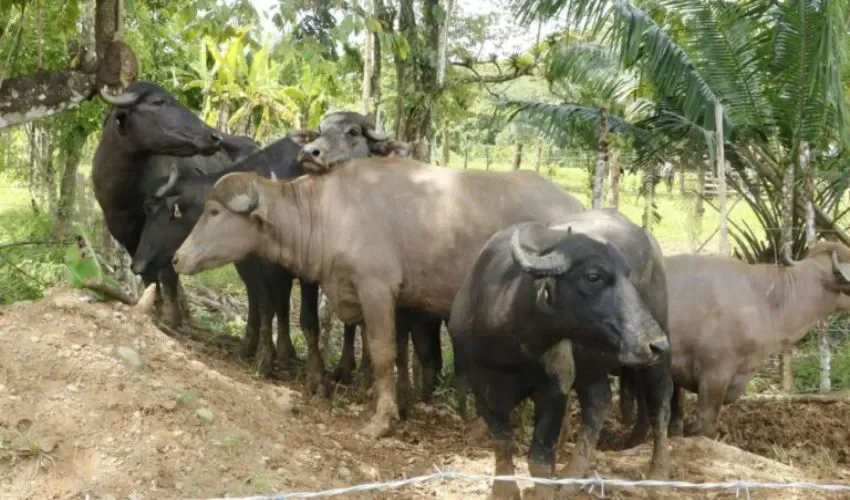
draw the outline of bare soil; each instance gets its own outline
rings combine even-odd
[[[328,399],[304,398],[300,382],[256,379],[247,363],[233,360],[207,345],[170,338],[154,327],[148,317],[122,305],[88,302],[84,293],[60,288],[50,290],[44,299],[0,309],[0,498],[167,498],[243,496],[320,490],[429,474],[437,469],[492,474],[493,459],[489,439],[477,437],[469,424],[462,423],[445,405],[417,405],[409,419],[401,423],[394,437],[374,442],[357,435],[372,411],[359,396],[342,387]],[[700,438],[672,439],[672,479],[700,482],[732,480],[773,481],[813,480],[850,483],[850,444],[847,433],[850,403],[833,404],[773,402],[738,404],[725,408],[721,416],[721,442]],[[481,481],[442,481],[386,492],[351,494],[344,498],[486,498],[490,485]],[[632,450],[600,450],[594,468],[601,476],[640,480],[649,463],[650,442]],[[710,492],[668,490],[658,492],[654,498],[735,498],[736,491]],[[843,498],[807,492],[753,491],[750,498]],[[605,498],[650,498],[651,490],[605,488]],[[612,410],[603,440],[609,446],[625,435]],[[519,454],[526,453],[527,433],[520,433]],[[519,456],[517,474],[528,474],[524,458]],[[599,498],[599,488],[580,498]],[[569,457],[570,445],[558,462]]]

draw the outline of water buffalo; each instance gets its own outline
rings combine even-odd
[[[654,477],[664,476],[668,467],[667,430],[672,383],[670,379],[665,276],[660,248],[652,236],[616,211],[605,209],[582,212],[550,223],[526,222],[498,231],[486,243],[454,299],[449,326],[461,389],[468,383],[474,393],[479,414],[484,418],[495,441],[496,475],[513,475],[511,412],[523,399],[531,397],[535,405],[534,428],[529,455],[529,470],[533,476],[544,477],[554,474],[555,453],[569,390],[574,380],[582,411],[582,428],[566,476],[579,477],[587,471],[611,399],[608,374],[621,365],[635,367],[650,385],[649,400],[654,425],[655,445],[650,473]],[[494,484],[494,496],[512,497],[518,494],[515,483],[499,482]]]
[[[770,264],[751,264],[729,257],[713,255],[676,255],[665,258],[669,293],[670,317],[670,337],[672,348],[672,373],[675,387],[672,399],[671,434],[682,434],[683,404],[682,389],[697,394],[698,434],[713,438],[716,434],[716,421],[722,405],[732,403],[742,395],[755,372],[769,357],[801,339],[815,323],[837,310],[850,308],[850,249],[837,242],[820,242],[811,248],[804,259],[799,261],[785,260],[789,266],[781,267]]]
[[[146,219],[138,248],[133,258],[133,271],[139,273],[170,268],[173,256],[201,215],[206,195],[216,181],[226,173],[244,171],[257,172],[266,177],[273,175],[282,178],[290,178],[303,174],[295,159],[301,147],[287,136],[221,170],[205,175],[192,175],[181,178],[176,170],[157,192],[145,201]],[[276,262],[271,262],[253,253],[235,263],[236,270],[246,287],[248,298],[248,318],[240,354],[245,357],[256,356],[257,365],[261,374],[267,377],[271,372],[275,359],[285,362],[296,358],[290,332],[290,297],[294,276]],[[318,348],[318,285],[302,281],[300,323],[306,339],[311,362],[320,364],[319,371],[324,370]],[[276,350],[272,337],[272,324],[276,314],[278,333]],[[308,378],[308,386],[314,391],[318,386],[317,381]]]
[[[105,222],[110,233],[132,256],[136,251],[144,222],[143,200],[145,196],[153,193],[170,174],[175,165],[182,171],[195,169],[210,170],[229,164],[234,158],[250,147],[238,138],[229,137],[209,127],[160,86],[149,82],[134,82],[120,95],[102,94],[102,98],[112,106],[105,120],[101,138],[94,155],[92,177],[95,197],[104,215]],[[154,272],[144,274],[142,278],[146,285],[156,282],[164,287],[166,318],[174,324],[180,323],[180,311],[177,303],[178,279],[172,269],[165,269],[159,276]],[[226,152],[221,151],[224,142]]]
[[[405,142],[393,140],[385,133],[378,132],[373,122],[368,116],[355,112],[342,111],[327,114],[323,119],[317,134],[312,141],[304,145],[299,156],[299,161],[305,170],[312,173],[322,173],[354,159],[372,156],[389,157],[411,157],[412,147]]]
[[[191,274],[239,260],[252,251],[276,260],[299,275],[320,283],[339,318],[348,325],[364,319],[377,396],[377,410],[362,432],[376,438],[388,434],[399,415],[393,369],[397,351],[394,341],[396,307],[406,307],[448,318],[454,296],[478,251],[495,231],[519,222],[537,220],[545,221],[584,210],[579,200],[531,171],[507,172],[465,171],[431,166],[404,158],[368,158],[355,160],[322,176],[303,176],[291,182],[271,181],[254,174],[237,173],[222,177],[208,195],[203,215],[174,256],[173,266],[178,273]]]
[[[407,143],[390,139],[388,135],[378,132],[371,117],[355,112],[342,111],[327,114],[322,120],[317,131],[301,130],[290,132],[304,146],[299,156],[299,162],[305,171],[312,174],[321,174],[345,164],[353,159],[375,156],[410,157],[413,150]],[[400,308],[397,312],[400,327],[413,339],[414,347],[423,368],[422,398],[427,401],[436,387],[439,373],[442,369],[442,359],[440,347],[440,332],[441,318],[406,308]],[[355,325],[346,325],[342,352],[338,366],[334,374],[335,380],[345,383],[349,382],[355,366],[354,353]],[[368,349],[363,347],[360,370],[362,376],[368,381],[370,373],[370,363]],[[400,335],[398,349],[402,356],[406,356],[409,337]],[[401,369],[401,392],[410,385],[407,379],[408,369]]]
[[[222,176],[234,172],[255,172],[267,178],[291,179],[304,174],[296,160],[300,146],[287,136],[223,169],[206,175],[193,172],[181,176],[176,169],[152,197],[145,200],[146,219],[139,245],[133,259],[133,272],[142,273],[170,268],[173,256],[202,214],[207,193]],[[297,277],[277,262],[267,260],[254,253],[235,263],[238,274],[245,284],[248,297],[248,318],[241,353],[245,357],[255,356],[261,375],[270,375],[275,358],[283,362],[296,358],[291,339],[289,317],[292,282]],[[316,392],[322,384],[324,366],[319,346],[318,285],[301,279],[301,301],[300,322],[302,331],[307,341],[308,355],[307,384],[309,393]],[[424,342],[419,339],[424,335],[414,328],[414,342],[417,352],[426,362],[433,358],[426,338]],[[412,328],[406,315],[400,314],[400,331],[407,332]],[[276,314],[278,329],[276,351],[272,336],[272,324]],[[399,344],[407,348],[407,342],[400,338]],[[408,388],[404,385],[400,391],[406,394]],[[406,357],[399,360],[407,367]],[[346,329],[352,329],[354,325],[346,325]]]

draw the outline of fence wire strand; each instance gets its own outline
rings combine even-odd
[[[756,490],[794,490],[815,491],[831,493],[846,492],[850,493],[850,485],[817,483],[805,481],[791,482],[769,482],[737,481],[696,483],[685,481],[640,480],[606,479],[596,474],[591,478],[564,478],[556,479],[509,475],[494,476],[490,475],[438,470],[434,473],[410,478],[384,482],[376,482],[312,492],[281,493],[269,496],[227,497],[231,500],[266,500],[316,498],[322,498],[349,494],[391,490],[428,483],[448,480],[529,482],[541,485],[580,486],[591,492],[598,486],[601,496],[605,496],[605,487],[635,488],[669,488],[707,491],[712,490],[735,490],[738,497],[743,492],[750,499],[750,492]],[[224,500],[222,497],[208,500]]]

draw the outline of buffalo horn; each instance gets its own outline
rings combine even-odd
[[[175,185],[178,179],[179,172],[175,166],[171,172],[168,179],[165,184],[160,187],[156,192],[155,195],[157,198],[161,198],[165,196]]]
[[[561,253],[553,251],[545,255],[541,255],[529,252],[522,248],[520,240],[520,230],[518,229],[513,234],[511,240],[511,254],[516,263],[520,265],[525,271],[538,276],[555,276],[560,275],[567,271],[571,264],[570,259]]]
[[[838,261],[837,252],[833,251],[831,255],[834,271],[844,282],[850,283],[850,264],[842,263]]]
[[[363,127],[364,133],[368,139],[375,141],[384,141],[389,140],[389,136],[386,134],[378,131],[375,126],[370,124]]]
[[[255,184],[251,183],[249,194],[243,193],[235,194],[226,204],[227,208],[233,212],[241,214],[249,213],[256,209],[259,199],[258,193]]]
[[[103,86],[99,91],[100,97],[107,103],[113,106],[120,107],[124,107],[132,105],[138,100],[139,96],[137,93],[125,91],[118,95],[113,95],[108,92],[107,87]]]

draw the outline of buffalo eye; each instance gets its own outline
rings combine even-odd
[[[219,209],[215,208],[211,208],[209,211],[209,215],[214,217],[218,215],[219,213]]]
[[[595,271],[588,271],[585,275],[585,280],[590,283],[596,283],[601,280],[601,276],[599,272]]]
[[[163,97],[156,97],[152,99],[151,104],[158,106],[164,105],[165,103],[165,98]]]
[[[360,128],[355,126],[348,129],[348,132],[347,132],[349,136],[356,137],[360,135]]]

